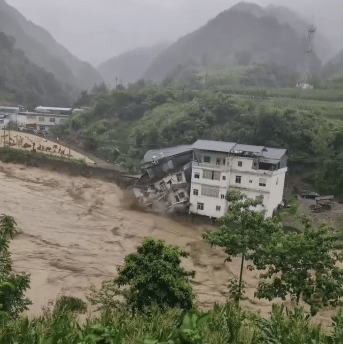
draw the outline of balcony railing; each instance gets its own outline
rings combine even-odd
[[[200,167],[223,172],[226,172],[230,170],[230,166],[222,165],[216,165],[208,163],[206,163],[192,162],[192,167]]]

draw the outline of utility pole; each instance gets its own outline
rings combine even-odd
[[[313,54],[313,42],[315,35],[316,31],[316,27],[312,24],[308,29],[308,34],[306,44],[306,61],[305,72],[303,78],[303,84],[307,84],[308,80],[311,75],[312,64]]]

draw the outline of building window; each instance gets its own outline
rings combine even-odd
[[[220,180],[220,174],[222,174],[218,171],[208,170],[203,170],[203,178],[207,179],[216,180]]]
[[[266,184],[267,180],[263,178],[260,178],[259,181],[259,186],[266,187]]]
[[[249,180],[249,183],[252,183],[252,180]]]
[[[200,210],[204,210],[204,203],[197,203],[197,209]]]
[[[178,196],[176,194],[175,196],[176,202],[179,202],[180,201]]]
[[[49,122],[55,122],[55,118],[49,118]]]
[[[222,179],[225,180],[226,180],[226,176],[223,176]]]
[[[46,121],[45,120],[45,118],[43,117],[39,117],[39,121],[42,122]]]
[[[196,172],[195,171],[194,178],[199,179],[200,177],[200,173]]]
[[[177,179],[177,182],[182,182],[182,174],[180,173],[176,175]]]
[[[193,195],[198,196],[198,189],[193,189]]]
[[[216,165],[218,166],[223,164],[224,166],[225,164],[225,159],[217,158]]]
[[[236,178],[235,182],[239,184],[241,184],[242,176],[236,176]]]
[[[219,198],[219,188],[204,186],[202,186],[201,191],[201,195],[207,197]]]
[[[222,194],[221,197],[221,199],[225,199],[225,195]]]
[[[32,120],[36,120],[36,116],[29,115],[28,114],[27,119]]]
[[[216,211],[220,211],[221,209],[221,207],[220,206],[216,206]]]
[[[238,167],[242,167],[242,161],[238,161]]]
[[[185,196],[184,192],[179,193],[178,195],[180,199],[184,199],[185,197]]]
[[[204,156],[204,163],[210,163],[211,162],[211,158],[208,156]]]

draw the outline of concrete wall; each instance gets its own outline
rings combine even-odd
[[[35,167],[70,175],[77,176],[82,176],[88,178],[93,178],[115,183],[122,188],[133,186],[137,179],[132,178],[124,172],[118,170],[99,167],[84,164],[80,164],[70,161],[57,160],[53,159],[33,153],[25,152],[17,150],[5,148],[0,148],[0,161],[5,163],[7,162],[24,164],[28,167]]]

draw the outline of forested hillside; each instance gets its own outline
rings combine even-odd
[[[121,163],[137,172],[144,154],[149,149],[192,143],[199,139],[209,139],[286,148],[290,156],[290,165],[297,167],[289,171],[296,171],[308,179],[321,191],[339,194],[343,189],[342,166],[339,162],[343,148],[343,99],[340,92],[322,90],[304,91],[297,89],[274,90],[254,87],[230,88],[211,88],[195,91],[185,87],[149,85],[140,82],[131,85],[129,89],[109,92],[100,92],[92,96],[83,97],[78,105],[94,106],[92,110],[74,116],[67,127],[59,128],[58,136],[64,134],[77,143],[82,143],[83,148],[94,150],[105,159]]]
[[[269,11],[258,6],[243,3],[233,7],[229,10],[222,12],[218,16],[196,31],[181,38],[158,57],[147,70],[143,77],[149,80],[161,80],[168,75],[172,74],[180,66],[187,65],[193,70],[220,68],[224,68],[228,66],[247,65],[266,63],[275,63],[289,67],[293,70],[302,70],[304,66],[304,55],[306,30],[301,38],[297,31],[288,22],[280,21]],[[314,71],[320,70],[320,61],[315,57],[314,62]]]
[[[323,77],[329,78],[331,80],[332,86],[336,88],[339,87],[339,88],[343,87],[343,49],[336,57],[331,60],[325,65],[323,73]]]
[[[15,43],[13,38],[7,36],[2,32],[0,32],[0,101],[10,103],[25,104],[29,109],[40,104],[46,104],[46,106],[60,104],[60,106],[70,106],[72,103],[72,98],[61,86],[52,73],[48,73],[43,69],[34,64],[27,58],[23,52],[14,48]]]
[[[131,82],[135,82],[140,79],[145,71],[157,56],[170,45],[166,43],[162,43],[151,47],[147,47],[137,48],[110,59],[102,63],[98,68],[99,71],[107,84],[109,84],[113,87],[121,82],[126,85]]]
[[[85,89],[91,89],[95,83],[102,83],[102,78],[95,68],[92,67],[89,63],[81,61],[70,53],[67,49],[55,41],[49,32],[29,21],[19,12],[15,9],[7,4],[4,0],[0,0],[0,31],[3,31],[6,35],[15,37],[15,47],[23,51],[29,60],[37,65],[54,74],[57,79],[64,85],[69,84],[66,88],[70,90],[71,85],[75,91]]]

